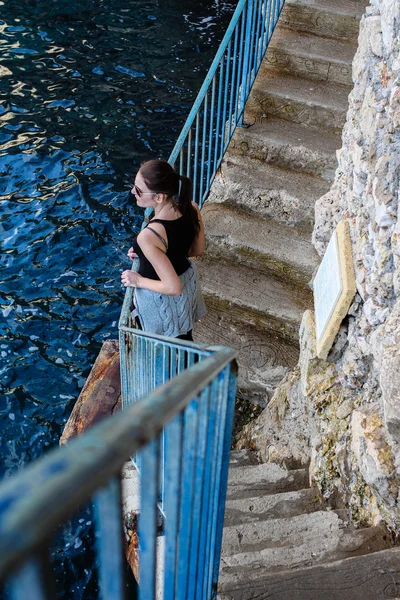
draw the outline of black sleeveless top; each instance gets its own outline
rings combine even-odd
[[[195,233],[192,224],[183,216],[175,220],[152,219],[147,225],[150,229],[152,224],[157,222],[162,224],[166,230],[168,246],[166,255],[170,260],[178,276],[184,273],[190,266],[187,256],[195,237]],[[139,266],[138,273],[144,277],[155,280],[159,280],[159,277],[151,264],[145,256],[138,243],[136,237],[132,241],[132,246],[139,259]],[[158,232],[154,232],[155,236],[159,237]]]

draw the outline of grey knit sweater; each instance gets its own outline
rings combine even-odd
[[[143,331],[169,337],[175,337],[185,334],[193,328],[193,324],[207,313],[198,278],[196,264],[190,260],[190,267],[179,277],[182,284],[182,293],[178,296],[172,296],[158,293],[141,288],[134,288],[134,301],[140,323]]]

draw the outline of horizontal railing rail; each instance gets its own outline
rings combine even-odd
[[[227,348],[219,348],[138,402],[90,429],[61,449],[54,450],[5,482],[0,487],[0,581],[4,582],[12,570],[19,569],[9,581],[11,598],[49,599],[46,591],[52,583],[43,578],[43,551],[55,527],[75,513],[90,497],[94,499],[99,551],[99,576],[102,599],[123,599],[123,554],[120,473],[129,456],[142,449],[142,466],[146,474],[145,485],[141,486],[140,540],[141,546],[141,569],[140,598],[148,600],[155,598],[156,548],[157,526],[156,520],[161,436],[165,428],[170,459],[167,464],[166,479],[166,501],[168,512],[165,529],[165,572],[163,596],[165,600],[179,597],[204,599],[212,597],[222,536],[222,525],[236,380],[235,351]],[[176,591],[185,582],[188,594]]]

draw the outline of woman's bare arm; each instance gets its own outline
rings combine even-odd
[[[141,249],[146,257],[152,265],[160,279],[159,281],[143,277],[138,273],[134,271],[124,271],[121,277],[122,283],[126,286],[140,287],[148,290],[167,295],[180,295],[182,291],[182,284],[171,262],[165,253],[165,247],[152,231],[144,229],[138,236],[137,241]]]

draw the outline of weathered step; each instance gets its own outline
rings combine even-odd
[[[283,28],[277,28],[273,35],[257,76],[261,80],[270,69],[275,69],[282,73],[299,76],[312,80],[331,82],[352,86],[352,62],[356,48],[353,43],[341,40],[324,38]]]
[[[258,160],[227,153],[222,163],[219,176],[215,179],[211,190],[210,201],[232,203],[245,210],[253,212],[261,217],[277,221],[283,224],[312,231],[314,221],[315,201],[327,192],[330,188],[330,183],[322,178],[283,169],[265,163]]]
[[[205,225],[207,244],[207,253],[214,257],[231,261],[273,275],[286,281],[306,286],[319,262],[318,257],[312,245],[309,234],[273,221],[268,221],[251,214],[223,204],[217,204],[206,202],[202,210],[203,218]]]
[[[300,569],[295,571],[285,571],[277,574],[253,577],[254,571],[247,568],[242,579],[224,583],[218,596],[219,600],[291,600],[368,600],[384,600],[400,598],[400,548],[392,548],[369,554],[345,559],[313,567]]]
[[[247,123],[252,123],[256,120],[270,116],[300,124],[330,130],[339,134],[345,124],[348,107],[348,96],[351,91],[350,87],[334,83],[315,81],[294,76],[283,75],[272,70],[268,75],[257,79],[246,105],[245,119]]]
[[[337,167],[336,150],[341,147],[341,137],[326,130],[322,136],[320,130],[303,126],[278,119],[269,118],[260,123],[256,123],[247,129],[243,128],[237,128],[228,149],[230,154],[236,154],[260,160],[279,167],[313,175],[317,175],[332,182]]]
[[[232,468],[250,466],[258,465],[259,463],[256,453],[249,449],[241,449],[239,450],[232,450],[230,454],[229,466],[230,470]]]
[[[312,306],[312,295],[311,290],[291,285],[287,280],[276,278],[254,269],[222,260],[216,260],[208,254],[196,261],[200,274],[202,285],[202,289],[208,307],[223,315],[229,313],[230,317],[279,334],[297,341],[298,337],[298,331],[303,312]]]
[[[372,550],[381,550],[390,546],[390,540],[382,527],[373,527],[356,530],[346,525],[334,511],[319,511],[312,513],[299,515],[288,518],[280,518],[239,525],[224,527],[220,579],[222,590],[224,582],[240,580],[246,569],[251,572],[255,579],[267,573],[267,568],[271,572],[291,568],[297,568],[319,563],[367,553]]]
[[[254,497],[263,494],[275,494],[284,492],[295,491],[309,487],[308,469],[286,470],[274,463],[265,463],[254,466],[239,467],[229,471],[229,475],[227,495],[227,500],[235,500]]]
[[[208,313],[194,326],[194,340],[209,345],[225,345],[237,349],[239,353],[238,358],[239,369],[238,378],[238,391],[241,397],[265,407],[275,389],[287,372],[297,364],[299,353],[298,342],[281,337],[275,332],[268,332],[245,322],[233,319],[229,311],[223,314],[208,304]]]
[[[319,509],[319,502],[314,502],[315,498],[315,494],[311,488],[290,492],[258,496],[250,498],[240,499],[231,499],[226,502],[224,521],[224,526],[232,526],[245,523],[252,523],[269,519],[288,518],[305,513],[310,513]]]
[[[366,2],[358,0],[286,0],[279,21],[280,27],[285,27],[302,32],[325,37],[347,39],[353,43],[357,43],[359,28],[359,22],[365,10]]]

